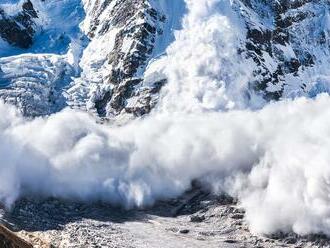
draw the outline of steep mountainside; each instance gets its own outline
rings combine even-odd
[[[35,24],[34,19],[39,17],[34,8],[33,4],[29,1],[27,1],[22,4],[22,9],[17,13],[11,16],[7,15],[4,9],[0,9],[0,36],[10,44],[16,46],[23,48],[27,48],[32,45],[35,32]]]
[[[73,85],[69,90],[72,101],[74,105],[80,105],[83,99],[83,104],[88,101],[88,109],[94,109],[101,116],[114,116],[124,112],[131,113],[135,115],[142,115],[149,112],[154,103],[154,97],[159,91],[164,81],[155,82],[151,87],[142,88],[141,84],[143,80],[143,73],[149,61],[160,53],[165,51],[160,42],[165,41],[170,34],[165,33],[170,29],[165,30],[167,25],[171,25],[169,13],[165,15],[167,5],[162,6],[151,1],[144,0],[138,1],[127,1],[85,1],[85,7],[87,16],[83,24],[84,32],[88,35],[90,42],[83,54],[81,62],[82,74],[80,78],[74,81]],[[166,4],[174,5],[173,0]]]
[[[165,52],[166,48],[174,40],[174,30],[180,28],[185,8],[184,1],[128,0],[122,1],[90,0],[66,0],[61,2],[55,1],[27,0],[23,1],[11,1],[0,5],[1,13],[0,49],[2,48],[0,63],[0,96],[6,101],[18,105],[26,115],[43,115],[58,111],[66,106],[87,110],[101,117],[132,116],[140,116],[146,114],[156,105],[160,90],[166,83],[166,75],[149,78],[146,83],[144,73],[148,65]],[[268,101],[305,95],[310,96],[329,91],[327,66],[329,59],[330,5],[328,1],[305,0],[287,1],[234,0],[232,6],[244,26],[237,51],[253,69],[253,75],[250,80],[244,83],[248,84],[247,98],[251,101],[250,106],[258,108]],[[253,95],[258,95],[259,101],[253,100]],[[22,68],[18,72],[12,68]]]
[[[328,86],[323,84],[322,76],[327,76],[328,73],[325,65],[329,64],[329,54],[330,42],[329,38],[330,28],[330,18],[329,11],[330,5],[328,1],[299,0],[293,1],[282,0],[280,1],[242,1],[241,8],[241,13],[246,22],[247,30],[247,34],[244,51],[245,49],[249,57],[252,57],[257,66],[254,72],[256,80],[251,82],[252,88],[256,90],[262,94],[266,100],[273,99],[277,100],[283,97],[292,97],[304,95],[308,96],[313,95],[323,90],[328,92]]]

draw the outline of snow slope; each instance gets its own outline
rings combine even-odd
[[[82,51],[87,41],[79,26],[84,17],[84,13],[81,2],[69,0],[65,1],[49,1],[45,2],[37,0],[31,2],[38,16],[37,18],[33,18],[35,32],[34,35],[33,43],[28,49],[12,46],[2,40],[0,44],[2,48],[0,54],[0,67],[2,72],[0,76],[1,85],[0,90],[1,97],[7,102],[19,106],[22,112],[31,116],[36,116],[50,114],[58,111],[67,105],[65,98],[65,89],[73,79],[70,78],[78,76],[80,72],[79,63]],[[24,13],[24,9],[21,6],[27,1],[11,1],[0,4],[0,9],[4,10],[8,16],[13,16],[21,11]]]

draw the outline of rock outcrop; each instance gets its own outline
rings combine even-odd
[[[252,58],[257,66],[254,72],[255,80],[251,82],[251,87],[260,94],[267,100],[277,100],[283,97],[293,96],[308,95],[317,76],[315,70],[323,73],[322,68],[328,61],[328,57],[330,50],[330,43],[328,38],[330,33],[329,18],[329,10],[330,6],[329,2],[323,1],[304,0],[290,1],[286,0],[276,1],[263,1],[245,0],[241,2],[242,9],[241,14],[246,23],[247,33],[245,45],[242,50],[246,51],[248,57]]]
[[[157,95],[164,82],[156,82],[150,87],[142,87],[143,73],[148,63],[155,55],[157,40],[161,39],[164,34],[163,27],[167,21],[167,16],[154,6],[147,0],[130,0],[120,1],[88,1],[85,4],[86,13],[88,18],[84,22],[84,31],[90,39],[90,43],[87,47],[85,53],[82,58],[82,77],[77,80],[73,83],[73,87],[69,90],[70,94],[69,98],[73,105],[81,105],[82,101],[86,103],[89,110],[95,110],[98,116],[105,117],[112,117],[126,113],[138,116],[148,113],[155,104],[153,96]],[[99,52],[103,56],[93,56],[91,53]],[[84,75],[88,72],[99,76]],[[81,91],[83,91],[83,95],[79,95]],[[75,97],[78,93],[79,97]]]
[[[33,43],[33,39],[35,34],[35,24],[34,19],[38,18],[38,14],[34,8],[34,7],[30,0],[26,0],[22,5],[22,9],[16,14],[12,16],[8,14],[0,7],[0,37],[6,41],[10,44],[17,47],[25,49],[30,47]]]
[[[145,0],[138,0],[134,1],[128,0],[125,1],[117,1],[112,8],[110,13],[112,17],[108,22],[97,24],[100,23],[97,18],[94,20],[93,25],[89,34],[91,38],[96,35],[94,29],[101,34],[108,31],[111,28],[118,28],[119,32],[116,35],[113,49],[107,56],[107,63],[112,67],[106,80],[107,83],[112,85],[112,89],[95,100],[95,107],[99,115],[104,116],[111,114],[116,115],[125,109],[127,105],[127,100],[137,95],[144,99],[146,103],[142,108],[129,108],[125,110],[131,112],[137,115],[141,115],[150,111],[150,104],[147,99],[152,90],[158,92],[157,87],[144,93],[143,96],[135,91],[135,87],[140,84],[143,80],[139,74],[139,70],[143,71],[154,50],[155,46],[156,36],[162,34],[161,23],[166,21],[166,17],[159,13]],[[101,24],[101,28],[96,27]]]
[[[0,247],[3,248],[33,248],[33,245],[19,237],[19,236],[2,225],[0,225]]]

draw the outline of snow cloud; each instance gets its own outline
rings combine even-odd
[[[330,96],[321,94],[316,100],[302,99],[271,104],[259,111],[237,110],[224,113],[186,114],[155,114],[121,127],[112,127],[95,123],[94,119],[87,114],[68,109],[49,117],[27,121],[17,114],[15,109],[0,103],[1,120],[0,125],[0,200],[10,205],[19,195],[30,194],[63,197],[85,200],[102,200],[128,207],[140,207],[152,204],[155,200],[176,196],[189,189],[192,179],[199,179],[212,185],[218,190],[225,191],[237,197],[247,211],[247,219],[255,232],[269,233],[280,230],[292,230],[298,233],[323,232],[330,234],[329,182],[330,178],[329,164],[330,160],[328,150],[330,146]]]

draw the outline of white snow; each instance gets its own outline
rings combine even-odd
[[[173,35],[166,36],[156,55],[164,54],[158,59],[152,60],[146,72],[144,85],[148,86],[155,79],[168,78],[168,83],[161,93],[159,104],[150,115],[122,126],[99,124],[87,113],[69,108],[49,116],[28,120],[20,115],[14,107],[0,102],[0,201],[10,206],[19,196],[33,194],[87,200],[102,200],[128,207],[142,207],[153,203],[157,200],[177,196],[189,188],[192,180],[197,178],[210,185],[216,190],[224,191],[238,197],[240,203],[246,210],[246,216],[252,230],[259,233],[270,233],[278,231],[293,231],[299,234],[321,232],[330,236],[330,200],[329,196],[330,164],[329,152],[330,142],[330,98],[328,94],[319,95],[320,92],[329,92],[328,57],[319,51],[318,66],[301,72],[299,79],[287,77],[286,97],[309,96],[315,99],[300,98],[267,104],[252,94],[248,96],[248,83],[253,75],[254,64],[237,53],[237,49],[245,35],[245,25],[229,0],[185,0],[187,14],[183,19],[181,31],[175,32],[175,41],[162,53]],[[92,98],[112,87],[102,83],[109,68],[103,55],[108,54],[114,44],[114,36],[118,30],[112,29],[107,34],[89,43],[86,49],[82,52],[84,44],[59,46],[56,53],[16,55],[0,59],[0,85],[7,88],[6,81],[14,85],[32,83],[37,79],[40,84],[67,84],[67,81],[57,80],[62,71],[79,64],[82,70],[81,77],[74,80],[68,92],[80,104],[83,97]],[[80,8],[75,13],[77,1],[63,1],[68,8],[63,13],[58,1],[48,5],[49,11],[44,20],[56,20],[69,16],[64,21],[76,20],[75,14],[81,17]],[[162,1],[151,2],[167,13],[174,12],[174,17],[167,24],[167,32],[178,26],[183,5]],[[84,5],[87,18],[81,26],[85,32],[90,28],[93,2],[85,0]],[[68,23],[62,27],[70,41],[76,41],[83,34]],[[290,57],[295,55],[290,47],[283,46],[284,55]],[[300,90],[297,80],[308,82],[305,91]],[[58,30],[49,30],[45,37],[58,34]],[[273,61],[267,56],[267,66],[274,67]],[[58,44],[55,38],[49,44]],[[265,106],[259,110],[251,111],[261,106]]]
[[[37,28],[33,46],[25,50],[12,47],[0,38],[0,67],[4,73],[0,77],[0,94],[7,102],[19,105],[23,109],[28,108],[32,115],[49,114],[62,108],[66,105],[64,98],[66,95],[65,89],[73,79],[70,78],[79,76],[80,70],[79,64],[84,47],[86,46],[87,40],[79,26],[85,15],[81,1],[77,0],[50,1],[32,0],[33,5],[39,15],[36,21]],[[23,1],[7,1],[1,2],[0,7],[6,10],[8,15],[14,15],[23,9],[21,7]],[[16,9],[15,13],[9,9]]]
[[[163,33],[157,40],[153,53],[153,57],[156,58],[163,54],[168,46],[174,41],[174,33],[181,28],[182,23],[181,22],[184,15],[186,11],[186,6],[184,0],[150,0],[152,6],[161,13],[166,16],[165,25],[162,27]]]
[[[192,179],[199,178],[208,182],[217,188],[238,196],[247,213],[247,218],[253,231],[264,233],[292,230],[300,234],[319,232],[329,233],[329,221],[330,217],[328,192],[329,162],[328,149],[330,140],[329,121],[330,99],[328,95],[323,95],[314,100],[301,99],[272,104],[257,112],[245,111],[232,111],[227,113],[193,114],[157,114],[121,127],[111,127],[94,123],[94,119],[85,113],[72,110],[66,110],[50,117],[27,121],[18,115],[12,107],[0,103],[0,135],[0,198],[9,205],[19,195],[30,193],[87,200],[95,200],[100,199],[128,207],[152,205],[154,200],[177,196],[189,188]]]

